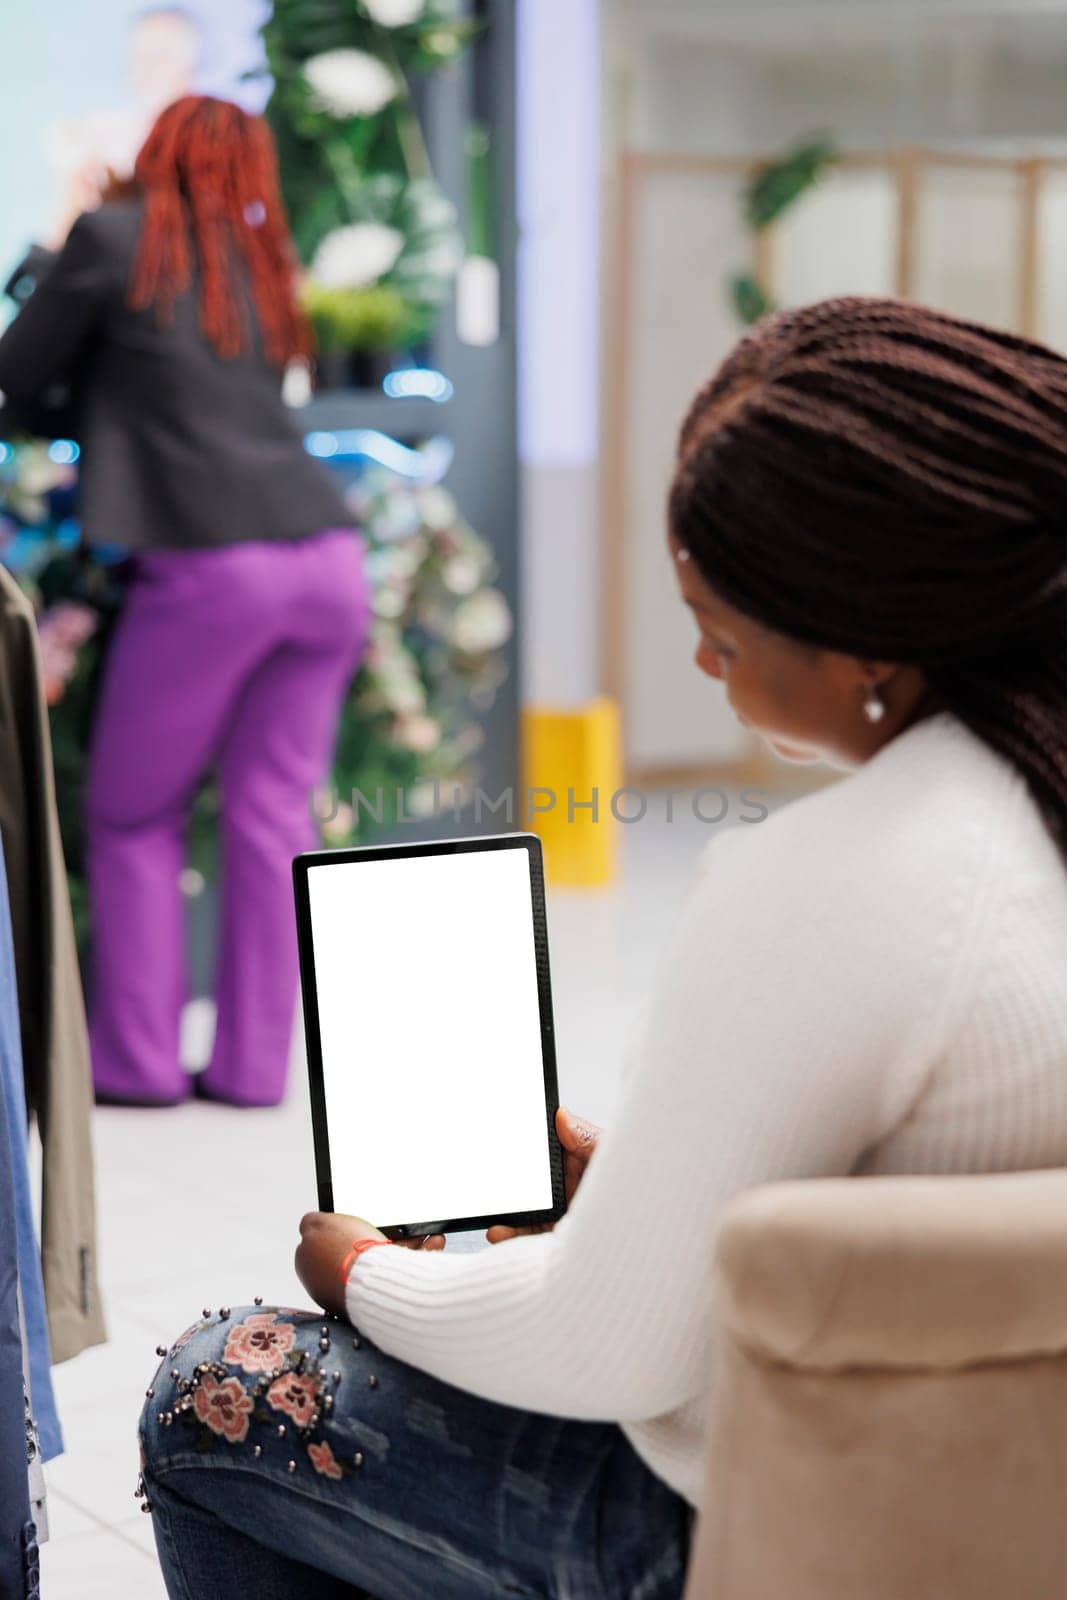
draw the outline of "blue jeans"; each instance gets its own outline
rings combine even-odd
[[[485,1600],[506,1595],[539,1600],[678,1600],[682,1593],[693,1513],[688,1504],[645,1466],[617,1425],[565,1420],[485,1401],[387,1356],[345,1322],[287,1308],[248,1307],[195,1324],[163,1357],[141,1419],[143,1488],[153,1515],[157,1546],[171,1600],[225,1600],[244,1593],[261,1600],[355,1600]]]

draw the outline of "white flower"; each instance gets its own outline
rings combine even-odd
[[[422,229],[438,228],[457,221],[458,213],[455,204],[432,183],[425,180],[415,180],[411,187],[417,200],[417,212]]]
[[[413,279],[425,277],[450,277],[457,271],[463,259],[463,250],[458,239],[440,240],[430,247],[411,254],[405,265],[409,277]]]
[[[375,533],[380,540],[391,541],[409,538],[415,534],[420,525],[418,509],[413,497],[408,491],[400,490],[391,496],[388,506],[375,521]]]
[[[366,666],[376,669],[393,670],[398,664],[402,664],[406,659],[399,628],[393,622],[379,622],[375,628],[365,658]]]
[[[450,630],[451,642],[464,653],[475,654],[499,648],[510,636],[512,628],[511,613],[504,595],[497,589],[486,588],[464,600],[456,609]]]
[[[422,714],[426,709],[426,691],[410,657],[403,653],[398,655],[388,666],[377,674],[377,682],[386,704],[397,718]]]
[[[335,813],[321,824],[323,834],[326,838],[341,840],[347,838],[351,831],[354,818],[352,807],[342,802],[337,805]]]
[[[50,460],[45,449],[37,446],[32,446],[20,457],[17,487],[26,494],[34,497],[48,493],[54,488],[71,480],[70,468],[57,465]]]
[[[377,616],[391,620],[401,616],[406,608],[407,598],[405,594],[394,586],[387,586],[378,589],[372,601],[373,609]]]
[[[393,734],[395,741],[407,749],[423,755],[436,748],[441,738],[441,731],[439,725],[432,717],[425,715],[401,717],[394,725]]]
[[[442,575],[445,586],[450,592],[460,595],[470,595],[477,589],[481,576],[478,564],[467,555],[458,554],[453,556],[445,563]]]
[[[396,545],[380,553],[386,558],[381,569],[387,577],[401,582],[415,575],[425,554],[425,541],[413,539],[409,542]]]
[[[441,531],[452,527],[456,521],[458,514],[455,501],[447,491],[439,488],[428,488],[420,493],[418,505],[424,524],[433,531]]]
[[[434,32],[426,37],[424,42],[427,49],[440,56],[447,57],[457,54],[460,47],[455,35],[442,30]]]
[[[308,59],[303,70],[318,108],[339,119],[374,115],[393,99],[398,89],[397,81],[387,67],[376,57],[366,52],[348,48],[340,48],[318,54]]]
[[[402,715],[411,715],[423,712],[426,704],[425,690],[416,682],[399,682],[394,680],[383,684],[383,690],[387,704],[396,713]]]
[[[432,781],[421,780],[408,790],[406,798],[407,812],[408,816],[423,818],[433,815],[439,803],[439,793]]]
[[[381,26],[391,28],[405,26],[417,21],[423,14],[425,7],[425,0],[363,0],[364,11]]]
[[[335,229],[324,237],[317,248],[310,270],[312,280],[326,289],[356,289],[375,283],[391,269],[403,248],[404,238],[399,231],[378,223],[358,223]]]

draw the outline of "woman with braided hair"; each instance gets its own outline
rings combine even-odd
[[[321,1313],[256,1307],[205,1317],[164,1354],[142,1417],[144,1484],[171,1593],[191,1600],[226,1592],[236,1577],[271,1595],[456,1600],[507,1593],[606,1600],[677,1600],[683,1590],[691,1527],[704,1485],[704,1405],[715,1330],[708,1271],[720,1213],[737,1191],[772,1180],[883,1173],[961,1173],[1067,1164],[1067,679],[1064,626],[1067,531],[1067,363],[1039,347],[906,304],[849,298],[770,318],[744,339],[692,405],[682,429],[669,505],[668,546],[682,597],[699,627],[696,666],[723,684],[737,715],[789,760],[824,759],[848,775],[751,826],[734,825],[709,843],[633,1039],[616,1119],[603,1133],[560,1111],[570,1210],[555,1231],[490,1230],[493,1249],[472,1253],[392,1246],[366,1219],[314,1213],[302,1219],[296,1270]],[[310,1386],[303,1428],[276,1421],[261,1395],[284,1397],[293,1361]],[[244,1356],[253,1339],[274,1352],[259,1365]]]
[[[88,769],[84,811],[91,922],[90,1037],[98,1100],[162,1106],[187,1098],[194,1083],[179,1061],[179,1022],[186,991],[180,877],[191,804],[204,773],[216,768],[221,796],[221,901],[216,1033],[212,1061],[194,1081],[202,1095],[246,1106],[276,1104],[284,1089],[298,982],[289,875],[291,856],[315,843],[308,796],[327,773],[341,700],[367,638],[370,608],[361,540],[329,469],[308,455],[280,392],[287,363],[306,354],[310,340],[294,292],[295,257],[280,196],[273,143],[266,123],[226,101],[189,95],[162,110],[137,158],[133,190],[79,216],[57,256],[34,250],[15,279],[33,290],[0,341],[0,387],[15,421],[46,429],[58,387],[70,400],[60,414],[81,445],[80,492],[84,540],[128,549],[130,585],[106,662]]]
[[[787,700],[777,696],[767,733],[861,762],[935,706],[948,711],[1019,770],[1057,835],[1067,830],[1067,361],[1047,349],[902,302],[855,297],[772,317],[740,345],[694,402],[682,428],[670,509],[672,550],[682,563],[683,596],[710,625],[698,663],[725,680],[733,705],[761,726],[760,667],[774,661],[784,674]],[[744,651],[716,650],[716,638],[741,630]],[[868,722],[853,715],[861,691]]]

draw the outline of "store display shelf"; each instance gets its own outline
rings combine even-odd
[[[424,437],[448,431],[454,404],[451,400],[437,401],[422,397],[391,397],[374,390],[332,390],[319,393],[297,411],[304,433],[320,430],[377,429],[399,439]]]

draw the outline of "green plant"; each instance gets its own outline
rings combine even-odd
[[[819,181],[826,171],[838,158],[836,146],[828,136],[820,135],[807,138],[778,159],[761,165],[746,185],[743,196],[743,212],[746,225],[755,234],[777,221],[799,198]],[[741,271],[732,275],[729,281],[728,294],[733,310],[743,324],[750,325],[774,309],[775,303],[768,289],[753,271]]]
[[[395,349],[416,342],[425,332],[424,322],[394,286],[381,284],[358,290],[327,289],[308,280],[302,292],[302,299],[315,333],[319,349],[324,352],[347,351],[355,349]]]
[[[343,707],[333,775],[335,810],[322,827],[330,843],[363,842],[398,816],[397,795],[408,817],[469,802],[480,773],[479,753],[484,737],[477,715],[489,709],[507,672],[503,648],[514,626],[509,607],[494,583],[497,568],[491,550],[462,517],[452,496],[440,486],[416,487],[380,468],[367,470],[353,494],[353,506],[369,546],[368,565],[375,587],[375,620],[369,647]],[[381,788],[381,814],[352,807],[353,790],[374,807]]]
[[[456,211],[436,185],[412,100],[407,74],[429,71],[456,60],[477,28],[446,0],[278,0],[262,32],[274,87],[266,112],[278,144],[282,186],[297,249],[313,288],[330,292],[330,300],[316,300],[312,315],[334,349],[349,330],[357,347],[382,347],[387,335],[405,343],[426,336],[447,296],[463,253]],[[406,302],[406,321],[384,300],[366,301],[366,290],[388,288]]]
[[[753,324],[773,309],[773,303],[754,275],[742,272],[734,275],[730,281],[730,296],[734,310],[740,321],[747,326]]]

